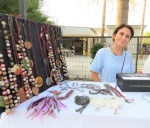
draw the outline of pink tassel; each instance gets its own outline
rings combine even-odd
[[[33,119],[38,116],[41,117],[42,117],[47,114],[48,115],[53,116],[51,117],[55,117],[56,115],[55,110],[57,107],[58,113],[62,107],[63,109],[68,107],[67,106],[63,104],[58,100],[53,97],[46,96],[46,97],[38,99],[40,100],[35,101],[29,105],[27,109],[27,113],[30,113],[28,117],[32,117],[32,119]]]

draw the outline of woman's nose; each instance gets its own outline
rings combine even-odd
[[[126,39],[126,35],[124,35],[123,34],[122,39]]]

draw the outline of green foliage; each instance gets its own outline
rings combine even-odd
[[[43,5],[43,0],[26,0],[27,19],[29,19],[40,22],[50,24],[54,24],[54,22],[53,21],[49,21],[48,18],[48,16],[42,13],[40,9]],[[0,13],[6,14],[10,15],[8,14],[14,14],[14,16],[16,16],[20,14],[19,9],[19,0],[0,0]]]
[[[148,38],[143,38],[142,41],[142,46],[146,48],[146,47],[150,47],[150,39]],[[149,36],[150,38],[150,32],[147,32],[143,35],[145,36]]]
[[[42,6],[42,1],[40,0],[28,0],[26,1],[27,13],[27,18],[33,20],[41,22],[46,22],[48,18],[46,15],[42,14],[42,12],[40,10],[40,6]]]
[[[104,44],[102,43],[94,43],[92,47],[91,48],[91,57],[93,60],[98,50],[104,47]]]
[[[0,0],[0,13],[5,14],[11,14],[18,15],[19,13],[19,0]]]

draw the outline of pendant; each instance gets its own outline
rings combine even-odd
[[[13,71],[16,75],[20,75],[21,73],[21,68],[22,68],[20,64],[15,64],[12,69],[12,73]]]
[[[26,70],[29,70],[30,64],[29,59],[27,58],[23,58],[22,61],[23,65]]]
[[[37,96],[39,93],[39,88],[35,86],[33,88],[32,86],[32,91],[35,96]]]
[[[20,101],[23,102],[29,99],[26,97],[26,93],[24,89],[24,87],[20,87],[22,88],[19,88],[18,92],[20,97]]]
[[[29,58],[30,66],[31,67],[33,67],[34,64],[32,60],[30,59]]]
[[[57,53],[60,54],[61,52],[61,51],[58,47],[57,49]]]
[[[51,75],[50,80],[53,84],[54,82],[53,77]]]
[[[36,77],[35,82],[39,88],[40,87],[43,85],[43,81],[42,77]]]
[[[62,64],[60,60],[56,60],[56,66],[59,68],[63,67],[62,66]]]
[[[51,82],[49,77],[46,78],[46,83],[47,85],[51,85]]]
[[[50,75],[50,76],[54,76],[54,74],[53,70],[51,70]]]
[[[31,49],[32,47],[32,46],[31,42],[27,41],[25,41],[24,45],[26,49]]]

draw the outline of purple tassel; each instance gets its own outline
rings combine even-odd
[[[41,98],[40,99],[35,101],[28,106],[27,110],[27,114],[30,113],[28,117],[32,117],[32,119],[38,116],[40,117],[46,115],[46,114],[51,116],[54,117],[56,116],[55,110],[56,108],[59,112],[61,108],[62,109],[66,109],[68,107],[62,103],[58,100],[53,97],[45,96],[47,97]]]

